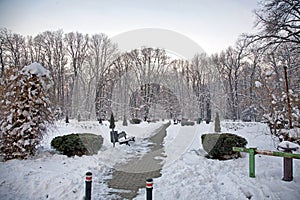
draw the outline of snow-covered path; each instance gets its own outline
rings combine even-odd
[[[284,199],[295,200],[300,198],[300,177],[299,173],[300,167],[299,159],[294,161],[294,180],[291,182],[285,182],[281,180],[282,176],[282,158],[263,156],[256,155],[256,164],[257,178],[250,178],[248,175],[248,155],[245,154],[243,158],[232,160],[222,161],[209,159],[205,158],[206,153],[202,147],[200,138],[203,133],[212,132],[213,128],[213,124],[208,124],[202,124],[190,127],[180,127],[170,126],[167,133],[165,146],[166,158],[161,177],[154,180],[154,197],[158,199],[206,199],[258,199]],[[255,124],[246,126],[246,131],[241,128],[236,129],[235,133],[242,135],[248,139],[249,145],[257,144],[261,147],[263,142],[267,148],[274,150],[269,141],[269,137],[259,132],[260,128]],[[135,199],[145,199],[145,189],[141,189],[139,196]],[[265,139],[257,141],[257,137]]]
[[[166,134],[166,128],[171,124],[163,124],[160,128],[156,130],[154,135],[148,139],[151,144],[151,151],[140,157],[136,157],[129,160],[124,164],[118,164],[114,166],[114,170],[112,175],[112,179],[108,180],[108,184],[110,188],[115,189],[115,192],[110,192],[119,196],[118,199],[131,199],[135,197],[137,192],[139,188],[144,188],[146,179],[151,178],[156,178],[161,176],[161,170],[162,168],[161,159],[157,159],[157,157],[161,157],[163,152],[163,147],[162,143]],[[117,197],[111,196],[114,197],[108,199],[114,199]]]

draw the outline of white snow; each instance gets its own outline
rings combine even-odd
[[[259,81],[255,81],[255,86],[258,88],[262,87],[262,83]]]
[[[300,138],[300,128],[293,128],[295,129],[288,130],[289,136],[295,138]]]
[[[27,66],[26,66],[22,69],[22,73],[24,74],[28,74],[28,73],[37,75],[38,76],[45,76],[49,77],[50,73],[50,71],[46,69],[41,65],[38,63],[35,62],[31,64]]]
[[[299,151],[300,150],[300,146],[292,142],[287,141],[283,141],[278,144],[279,149],[280,147],[285,148],[292,148],[297,150],[295,151]]]
[[[269,70],[265,72],[265,75],[268,77],[272,75],[273,73],[273,71],[271,70]]]
[[[243,153],[243,158],[233,160],[221,161],[204,158],[206,153],[203,149],[201,143],[201,134],[212,132],[214,125],[201,124],[193,127],[172,126],[168,128],[168,134],[166,138],[165,145],[167,158],[162,171],[162,176],[154,180],[154,198],[159,199],[245,199],[249,198],[254,199],[299,199],[300,193],[299,189],[300,177],[299,173],[300,169],[300,160],[294,160],[294,180],[291,182],[285,182],[281,180],[282,176],[282,158],[256,155],[256,178],[250,178],[248,174],[248,155]],[[270,135],[266,134],[268,129],[266,125],[258,123],[223,123],[222,128],[223,132],[231,132],[245,137],[248,141],[248,146],[255,146],[259,149],[276,151],[276,146]],[[140,189],[140,195],[135,199],[145,199],[145,189]],[[181,143],[188,144],[182,148]]]
[[[112,168],[116,162],[126,162],[128,158],[146,153],[149,149],[149,145],[146,139],[164,122],[152,123],[145,123],[123,127],[121,122],[115,123],[118,131],[125,130],[128,136],[136,136],[136,141],[130,146],[121,146],[117,144],[114,149],[110,143],[108,123],[104,122],[102,126],[95,122],[80,122],[72,121],[67,125],[62,122],[57,122],[55,127],[52,127],[43,141],[38,155],[34,158],[27,160],[12,160],[5,162],[0,162],[0,189],[1,199],[83,199],[85,173],[90,170],[93,174],[92,199],[116,199],[116,196],[107,196],[111,190],[106,183],[106,179],[111,178]],[[171,125],[168,129],[164,142],[166,158],[163,162],[162,176],[154,180],[154,188],[153,193],[154,199],[248,199],[299,199],[300,193],[300,160],[294,159],[294,179],[290,182],[282,182],[282,158],[260,155],[256,155],[256,178],[250,178],[248,174],[248,154],[244,153],[242,158],[224,161],[207,159],[201,144],[201,134],[213,132],[214,124],[203,124],[190,126]],[[71,133],[93,133],[102,135],[104,139],[103,146],[97,155],[67,158],[68,157],[51,152],[50,142],[53,137]],[[256,146],[258,149],[276,151],[277,144],[268,133],[267,125],[259,123],[221,122],[223,132],[231,132],[245,137],[248,141],[248,146]],[[141,188],[136,199],[145,199],[145,188]]]

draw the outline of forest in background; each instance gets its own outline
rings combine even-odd
[[[251,121],[263,121],[275,125],[292,127],[299,126],[300,117],[299,106],[300,81],[299,58],[300,30],[300,2],[293,0],[267,0],[255,12],[257,16],[256,25],[260,31],[256,35],[244,34],[238,38],[236,44],[218,53],[211,55],[195,52],[194,58],[190,60],[173,59],[164,49],[156,49],[149,47],[143,47],[125,53],[118,50],[118,44],[114,44],[104,33],[89,35],[76,32],[65,33],[61,30],[43,32],[35,36],[24,36],[10,31],[4,28],[0,29],[1,99],[0,104],[4,104],[6,87],[5,82],[9,77],[6,72],[11,68],[21,69],[25,66],[35,62],[39,63],[51,72],[53,84],[50,91],[50,100],[56,119],[62,119],[68,116],[72,118],[84,120],[93,119],[108,119],[112,111],[117,119],[128,118],[180,118],[209,120],[218,112],[223,119]]]

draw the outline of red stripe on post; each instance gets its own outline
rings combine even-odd
[[[91,182],[92,180],[92,175],[87,173],[86,176],[86,180],[87,182]]]
[[[92,176],[86,176],[86,181],[92,181]]]
[[[153,182],[146,182],[146,188],[153,188]]]

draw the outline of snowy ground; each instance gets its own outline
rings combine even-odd
[[[107,122],[102,127],[96,122],[72,122],[67,126],[63,123],[57,122],[55,127],[50,129],[43,141],[41,150],[35,158],[28,160],[13,160],[0,164],[0,199],[82,199],[84,195],[84,185],[85,173],[90,170],[93,174],[93,199],[108,199],[107,194],[111,191],[106,184],[106,179],[111,178],[111,169],[116,162],[125,162],[130,157],[145,154],[149,149],[149,144],[146,138],[150,136],[164,122],[152,123],[145,123],[123,127],[119,121],[117,125],[117,130],[124,130],[131,136],[135,136],[137,140],[132,146],[117,146],[113,149],[109,137],[109,130]],[[205,152],[202,147],[200,138],[203,133],[213,132],[213,124],[203,124],[190,126],[171,125],[167,130],[167,135],[164,142],[166,158],[164,158],[164,165],[161,178],[154,179],[153,199],[245,199],[249,198],[254,199],[300,199],[300,160],[294,160],[294,179],[291,183],[282,181],[282,158],[256,155],[256,178],[248,178],[248,155],[244,154],[243,158],[225,161],[214,160],[205,158]],[[104,145],[97,155],[70,158],[51,152],[50,140],[58,135],[62,135],[76,132],[101,134],[104,138]],[[248,146],[255,146],[259,149],[271,150],[275,151],[274,142],[267,133],[267,127],[259,123],[228,123],[222,123],[222,131],[234,133],[245,137],[248,141]],[[139,194],[136,199],[145,199],[145,189],[140,189]]]
[[[281,180],[282,176],[282,158],[256,155],[256,178],[249,178],[248,155],[243,154],[243,158],[234,160],[222,161],[209,159],[205,158],[206,153],[203,149],[201,143],[201,134],[212,132],[214,125],[201,124],[194,127],[177,127],[173,126],[169,127],[165,140],[166,162],[163,168],[161,177],[154,180],[154,196],[158,199],[243,199],[251,198],[252,199],[283,199],[290,200],[295,199],[300,199],[300,160],[294,160],[294,180],[291,182],[285,182]],[[256,147],[262,150],[276,150],[274,142],[267,133],[267,127],[259,123],[222,123],[222,132],[231,132],[242,136],[246,138],[248,142],[248,147]],[[140,194],[136,199],[144,199],[145,194],[145,190],[141,189]],[[188,146],[181,146],[179,142],[189,144]]]
[[[35,158],[28,160],[11,160],[4,163],[0,163],[0,200],[16,199],[20,200],[45,199],[83,199],[85,183],[85,173],[90,170],[93,174],[93,190],[97,195],[97,199],[105,199],[110,189],[106,186],[105,179],[111,178],[111,169],[116,162],[124,162],[130,157],[145,153],[149,150],[149,143],[145,139],[155,132],[155,130],[161,126],[161,123],[152,124],[144,123],[137,125],[130,125],[126,127],[119,125],[121,122],[116,124],[116,130],[125,130],[129,136],[136,136],[136,142],[130,146],[122,145],[123,146],[116,145],[115,149],[110,142],[109,126],[106,121],[101,127],[98,122],[72,122],[67,126],[63,123],[58,122],[55,127],[51,128],[47,136],[45,136],[42,143],[42,147],[39,153]],[[97,155],[77,157],[69,158],[63,155],[54,154],[51,152],[50,141],[56,136],[72,133],[91,133],[103,135],[104,141],[103,146]]]

